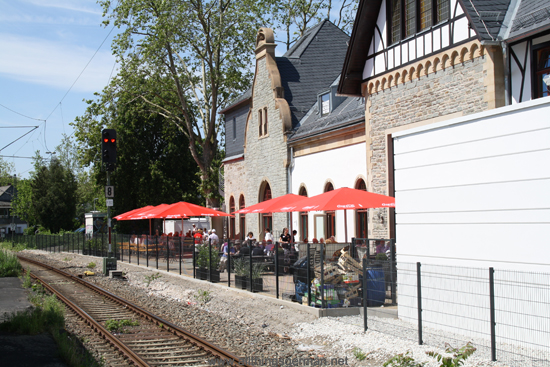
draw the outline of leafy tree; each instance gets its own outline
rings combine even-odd
[[[219,135],[222,121],[218,114],[220,108],[247,88],[252,76],[250,65],[257,30],[262,25],[262,17],[266,9],[259,0],[168,0],[162,1],[130,0],[119,0],[113,8],[110,0],[100,0],[106,18],[105,25],[111,21],[123,31],[113,40],[112,49],[121,66],[118,76],[112,82],[113,90],[129,92],[147,104],[148,110],[159,114],[186,135],[190,152],[200,171],[200,190],[210,206],[218,206],[220,197],[212,184],[217,182],[217,169],[213,169],[212,164],[218,154]],[[170,97],[164,98],[168,92]]]
[[[39,224],[39,220],[35,211],[33,204],[32,187],[32,183],[36,177],[36,173],[44,166],[44,160],[40,154],[40,151],[36,151],[33,160],[33,165],[34,169],[30,171],[28,179],[17,180],[16,183],[17,194],[14,198],[12,205],[14,211],[16,215],[29,224],[29,227]]]
[[[189,142],[185,134],[174,124],[166,123],[166,117],[148,110],[148,104],[139,98],[135,98],[132,93],[118,92],[116,101],[107,87],[96,101],[89,101],[85,116],[75,118],[76,135],[79,142],[82,163],[87,166],[101,161],[100,152],[100,131],[107,126],[117,130],[117,167],[110,177],[110,183],[115,186],[114,214],[120,213],[143,206],[177,202],[181,200],[198,202],[197,191],[197,167],[188,148]],[[95,164],[91,173],[92,180],[102,188],[106,182],[106,173],[100,170],[100,164]],[[162,96],[168,100],[173,97],[166,92]]]
[[[73,220],[75,216],[77,183],[72,172],[64,167],[58,159],[52,159],[49,166],[43,166],[39,168],[34,179],[31,184],[33,209],[40,224],[54,233],[58,233],[61,229],[70,230],[74,227]]]
[[[9,184],[13,184],[14,182],[13,174],[14,170],[14,166],[11,162],[7,162],[1,158],[0,159],[0,186],[5,186]]]

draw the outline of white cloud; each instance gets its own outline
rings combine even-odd
[[[0,33],[0,47],[2,54],[0,61],[0,76],[12,79],[63,89],[69,88],[88,62],[96,50],[86,47],[50,41],[38,38],[17,36]],[[109,49],[109,42],[106,42],[103,47],[96,55],[73,88],[76,91],[89,92],[100,91],[106,85],[115,61]]]
[[[29,0],[28,2],[36,6],[56,8],[65,10],[81,12],[93,14],[100,15],[102,14],[101,7],[93,1],[88,1],[86,5],[86,1],[62,0]]]

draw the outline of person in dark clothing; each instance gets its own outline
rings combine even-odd
[[[238,254],[245,256],[248,256],[250,253],[250,249],[245,243],[241,248]]]
[[[262,256],[264,255],[264,251],[260,244],[259,246],[254,247],[252,251],[252,256]]]
[[[289,232],[288,228],[284,228],[279,240],[280,243],[283,244],[283,248],[285,244],[288,245],[291,241],[291,236],[289,233]]]

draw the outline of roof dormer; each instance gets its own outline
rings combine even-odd
[[[328,90],[318,94],[318,108],[319,114],[323,117],[329,115],[333,111],[344,101],[346,97],[341,97],[336,95],[337,89],[337,84],[333,84]]]

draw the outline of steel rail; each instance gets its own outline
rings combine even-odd
[[[150,367],[150,364],[149,364],[135,353],[124,343],[113,335],[83,310],[46,282],[46,281],[35,274],[31,274],[32,277],[40,281],[44,287],[54,294],[74,312],[102,337],[105,339],[121,352],[137,366],[142,367]]]
[[[32,259],[17,255],[20,259],[43,267],[58,273],[71,279],[93,290],[119,304],[127,307],[134,312],[147,319],[156,323],[161,326],[166,330],[199,347],[211,353],[216,357],[220,358],[220,363],[231,364],[235,366],[252,367],[251,365],[244,363],[242,359],[200,337],[173,324],[168,321],[161,318],[120,297],[113,294],[91,283],[64,271]]]

